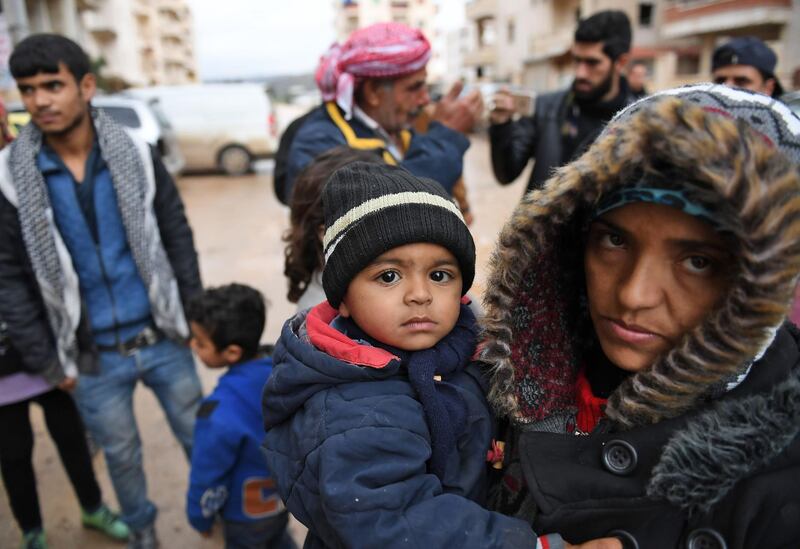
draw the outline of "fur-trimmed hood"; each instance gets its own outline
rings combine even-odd
[[[594,335],[585,309],[582,241],[591,212],[604,195],[645,175],[670,183],[717,215],[718,226],[734,243],[735,268],[730,289],[719,306],[648,369],[630,376],[610,395],[606,415],[623,428],[654,423],[681,414],[745,371],[770,343],[789,309],[800,269],[800,177],[796,163],[800,122],[783,106],[763,96],[716,88],[713,93],[673,97],[669,93],[640,101],[619,114],[585,155],[557,171],[542,189],[528,193],[502,231],[493,258],[485,297],[483,360],[492,368],[490,399],[496,410],[516,423],[532,423],[574,415],[574,388],[583,350]],[[774,147],[755,146],[765,139]]]

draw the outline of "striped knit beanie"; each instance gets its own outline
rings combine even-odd
[[[403,168],[381,164],[354,162],[334,172],[323,190],[323,203],[325,222],[323,245],[325,264],[322,283],[329,303],[338,308],[352,279],[377,257],[389,250],[406,244],[422,242],[438,244],[449,250],[459,262],[462,278],[462,296],[472,285],[475,269],[475,248],[473,240],[459,209],[441,186],[433,180],[415,177]]]
[[[800,119],[782,102],[757,92],[710,83],[701,83],[666,90],[653,94],[634,103],[617,113],[606,128],[604,133],[614,132],[636,113],[643,109],[650,108],[654,102],[666,97],[674,97],[698,106],[705,110],[727,118],[741,121],[762,136],[765,141],[780,151],[796,166],[800,166]]]

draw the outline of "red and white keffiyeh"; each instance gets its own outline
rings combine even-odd
[[[315,76],[316,81],[324,101],[336,100],[338,105],[344,110],[346,118],[350,118],[352,114],[354,89],[363,78],[393,78],[407,75],[423,68],[428,62],[431,56],[430,44],[421,31],[400,23],[390,22],[374,24],[354,32],[343,45],[333,44],[321,58]]]

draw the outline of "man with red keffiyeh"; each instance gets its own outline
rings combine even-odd
[[[293,139],[289,150],[285,192],[288,198],[296,175],[318,155],[337,146],[347,145],[353,148],[375,150],[388,163],[402,166],[414,174],[435,179],[450,193],[461,175],[463,155],[470,143],[464,134],[470,130],[482,110],[482,102],[478,91],[459,99],[462,86],[458,82],[436,106],[426,134],[416,134],[409,128],[413,120],[430,101],[426,85],[426,66],[431,56],[430,44],[421,31],[399,23],[378,23],[354,32],[343,45],[334,44],[321,59],[316,74],[316,81],[322,93],[324,103],[309,115]]]

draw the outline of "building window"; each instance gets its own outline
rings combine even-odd
[[[515,24],[513,20],[509,20],[507,24],[507,39],[509,43],[513,43],[515,40]]]
[[[653,23],[653,4],[648,2],[647,3],[639,3],[639,10],[638,19],[640,27],[651,27]]]
[[[688,76],[697,75],[700,71],[700,58],[698,54],[679,54],[677,59],[676,74],[682,76]]]

